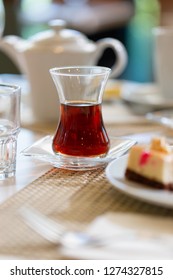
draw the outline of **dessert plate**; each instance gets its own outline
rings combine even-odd
[[[144,185],[127,180],[124,175],[127,163],[127,155],[124,156],[109,163],[106,169],[106,174],[107,178],[114,187],[119,190],[126,194],[136,198],[153,204],[170,208],[173,208],[173,192],[164,190],[159,190],[146,187]]]
[[[173,129],[173,109],[169,109],[171,110],[164,110],[153,112],[147,113],[146,116],[147,120],[157,123],[161,124],[162,125],[170,128]]]
[[[154,111],[164,109],[168,109],[173,107],[173,99],[171,100],[165,99],[161,94],[157,85],[148,83],[144,84],[137,83],[135,84],[131,84],[131,87],[129,84],[128,86],[124,85],[123,88],[121,96],[124,101],[131,106],[133,110],[137,113],[141,114],[145,114],[151,111]]]
[[[34,143],[33,145],[20,152],[24,156],[28,156],[45,162],[49,163],[55,167],[64,169],[75,170],[84,170],[95,169],[104,166],[114,159],[119,157],[125,154],[137,141],[133,139],[129,139],[125,137],[110,137],[110,149],[107,155],[103,157],[82,157],[68,156],[60,154],[60,155],[54,153],[52,149],[52,140],[53,136],[48,135]]]

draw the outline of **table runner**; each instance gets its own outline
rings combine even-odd
[[[18,210],[24,205],[32,206],[55,220],[60,219],[64,222],[68,223],[74,228],[82,228],[99,215],[109,211],[118,212],[153,214],[163,216],[168,216],[173,217],[173,210],[153,205],[130,197],[115,189],[108,181],[105,175],[105,169],[101,168],[96,170],[84,171],[76,172],[51,168],[48,172],[40,177],[8,200],[0,206],[0,226],[1,230],[0,237],[0,254],[9,255],[14,255],[19,258],[40,259],[64,259],[59,254],[57,247],[45,240],[26,226],[18,214]],[[159,126],[148,126],[142,128],[138,127],[138,131],[158,130]],[[117,127],[110,126],[107,130],[115,135],[119,135],[121,129],[117,132]],[[128,130],[137,132],[137,126],[133,127],[126,127],[126,133]],[[161,130],[166,133],[165,129]]]

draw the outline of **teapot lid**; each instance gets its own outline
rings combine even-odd
[[[85,43],[86,45],[87,40],[88,40],[86,36],[80,32],[75,30],[68,29],[66,28],[67,24],[64,20],[53,20],[48,23],[50,27],[50,30],[45,30],[47,31],[40,32],[32,36],[29,40],[35,45],[45,47],[51,47],[59,45],[64,45],[68,44],[68,47],[71,43],[72,45],[76,44],[80,44],[81,45]]]

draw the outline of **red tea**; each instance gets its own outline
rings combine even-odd
[[[61,116],[59,125],[56,133],[53,140],[53,149],[55,153],[60,153],[68,155],[77,156],[95,156],[107,153],[110,145],[108,136],[103,123],[101,109],[101,105],[97,104],[85,103],[72,102],[65,104],[61,104]]]

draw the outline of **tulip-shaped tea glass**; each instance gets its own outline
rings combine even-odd
[[[107,153],[109,149],[110,143],[103,121],[101,108],[102,102],[102,97],[105,87],[108,78],[111,70],[109,68],[96,66],[87,67],[83,66],[76,67],[67,67],[50,69],[50,73],[56,86],[60,101],[60,118],[58,127],[52,143],[53,151],[57,154],[66,156],[70,156],[70,160],[75,160],[75,158],[80,165],[80,159],[86,157],[104,157]]]

